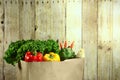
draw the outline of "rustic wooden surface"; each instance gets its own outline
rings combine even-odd
[[[3,20],[4,22],[3,18],[4,20],[3,7],[3,2],[4,1],[0,0],[0,80],[3,80],[3,57],[2,59],[3,56],[3,52],[4,54],[3,49],[3,39],[4,35],[3,32],[4,28],[3,30],[4,25],[2,24],[4,24]]]
[[[27,40],[25,39],[34,39],[35,37],[35,1],[33,0],[19,0],[19,18],[18,16],[19,20],[19,35],[20,33],[19,38],[22,40],[23,39]],[[28,77],[25,77],[30,75],[26,73],[29,69],[29,68],[30,67],[25,64],[24,64],[21,66],[25,68],[21,68],[23,69],[21,70],[17,68],[16,69],[17,73],[18,71],[17,76],[17,80],[28,80]]]
[[[98,12],[97,7],[97,2],[96,0],[92,1],[94,0],[89,1],[91,0],[85,0],[84,2],[83,0],[83,5],[84,5],[82,9],[82,37],[83,43],[82,42],[83,46],[83,47],[85,50],[85,54],[86,52],[85,57],[86,55],[85,59],[84,74],[84,80],[97,80],[97,36],[98,38],[97,33],[97,10]]]
[[[120,37],[119,33],[120,29],[120,0],[0,0],[0,80],[27,80],[27,78],[20,76],[26,76],[25,72],[29,70],[29,67],[26,65],[21,65],[27,68],[23,71],[19,71],[17,68],[10,65],[5,62],[5,60],[3,63],[3,58],[4,52],[8,47],[11,41],[15,41],[21,39],[40,39],[42,40],[51,38],[57,40],[58,38],[60,42],[66,40],[70,43],[75,40],[75,46],[74,50],[77,52],[81,47],[85,49],[86,56],[85,60],[84,75],[84,80],[120,80],[120,58],[119,60],[120,52]],[[16,75],[17,71],[18,73],[16,77]],[[21,75],[18,74],[23,74]]]
[[[6,50],[9,44],[13,41],[15,41],[19,39],[19,9],[18,0],[13,0],[9,1],[11,0],[7,1],[9,0],[4,0],[4,9],[5,13],[4,11],[5,16],[4,21],[5,21],[4,28],[5,26],[4,35],[5,33],[4,38],[4,50]],[[5,62],[4,69],[4,79],[7,80],[16,80],[17,79],[16,74],[16,68],[11,65],[10,65]]]
[[[81,15],[82,11],[82,0],[76,1],[78,0],[72,1],[74,0],[67,0],[66,5],[66,40],[70,41],[69,42],[68,45],[70,45],[74,40],[74,43],[75,41],[74,46],[77,46],[73,48],[74,50],[75,52],[76,50],[76,54],[78,52],[81,47],[81,43],[82,37],[81,32],[82,34],[81,30],[82,32],[82,13]],[[71,10],[72,8],[72,12]]]
[[[112,40],[112,24],[113,26],[112,21],[112,16],[113,18],[112,11],[112,2],[110,1],[99,1],[98,4],[98,8],[99,6],[98,10],[99,14],[98,12],[98,80],[113,80],[112,77],[112,42],[111,44]]]
[[[120,57],[119,59],[120,53],[120,44],[119,46],[120,42],[120,35],[119,37],[120,29],[120,1],[119,0],[115,0],[114,2],[113,0],[113,43],[112,47],[113,51],[113,79],[111,80],[119,80],[120,78],[119,74],[120,76]]]

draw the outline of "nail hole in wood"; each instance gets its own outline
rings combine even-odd
[[[36,3],[38,6],[39,2],[39,1],[37,1]]]
[[[36,26],[34,30],[36,31],[37,30]]]
[[[112,49],[110,47],[106,50],[110,51]]]
[[[23,0],[22,3],[21,1],[22,5],[24,4]]]
[[[32,6],[32,1],[30,3]]]
[[[49,3],[49,1],[46,2]]]
[[[27,2],[24,3],[27,4]]]
[[[12,1],[9,2],[12,4]]]
[[[7,4],[7,1],[4,2]]]
[[[43,4],[44,4],[43,0],[42,3]]]
[[[102,49],[102,46],[99,45],[98,48],[101,49]]]
[[[4,24],[4,21],[1,21],[1,24]]]

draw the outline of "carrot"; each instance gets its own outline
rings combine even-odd
[[[64,44],[64,48],[68,47],[67,46],[67,41],[65,41]]]
[[[70,46],[71,50],[72,49],[74,45],[74,41],[73,41]]]
[[[62,50],[62,43],[60,43],[60,47]]]

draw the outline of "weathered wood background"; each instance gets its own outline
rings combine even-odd
[[[4,52],[8,47],[11,41],[15,41],[21,39],[46,39],[50,38],[54,39],[58,39],[61,41],[67,40],[71,42],[71,41],[75,41],[75,46],[74,50],[77,52],[81,47],[85,49],[86,56],[85,60],[84,75],[84,80],[120,80],[120,0],[0,0],[0,80],[17,80],[17,75],[16,77],[17,70],[16,68],[6,63],[3,59]]]

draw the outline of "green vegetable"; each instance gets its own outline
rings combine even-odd
[[[21,61],[19,60],[24,60],[25,53],[28,51],[34,52],[33,53],[35,56],[36,52],[40,52],[44,54],[42,55],[45,55],[45,53],[52,52],[59,53],[59,45],[56,41],[52,40],[45,40],[47,41],[43,40],[45,41],[37,40],[18,40],[20,41],[13,42],[11,43],[5,53],[4,58],[7,63],[14,65],[19,62]]]
[[[17,53],[18,48],[26,42],[27,41],[22,40],[20,41],[12,42],[9,46],[9,47],[5,52],[4,58],[6,61],[8,63],[14,65],[17,61],[18,63],[17,55],[20,55],[18,54]]]
[[[74,51],[70,48],[62,48],[60,52],[59,53],[60,57],[62,61],[68,59],[75,58],[76,56]]]

